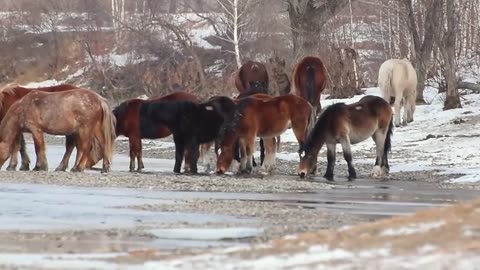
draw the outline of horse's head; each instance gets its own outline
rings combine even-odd
[[[217,174],[223,174],[229,169],[231,164],[233,160],[234,152],[234,144],[228,144],[222,143],[222,145],[220,149],[220,154],[217,159]]]
[[[302,145],[297,153],[299,153],[300,161],[298,171],[298,175],[302,178],[310,174],[313,175],[316,173],[317,167],[317,154],[311,153],[311,151],[305,151],[305,150]]]

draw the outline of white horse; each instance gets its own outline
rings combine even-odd
[[[384,99],[391,104],[391,98],[394,97],[394,123],[397,128],[401,125],[400,114],[402,104],[404,111],[402,124],[407,126],[407,122],[411,122],[414,120],[413,116],[416,106],[416,98],[417,76],[416,72],[412,65],[406,58],[402,59],[390,59],[386,61],[380,66],[378,78],[378,84],[381,90]]]

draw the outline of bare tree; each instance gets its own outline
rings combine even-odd
[[[318,40],[319,34],[326,23],[342,10],[345,7],[350,4],[350,0],[327,0],[323,1],[311,0],[286,0],[288,7],[288,11],[293,43],[294,57],[297,58],[305,54],[314,54]],[[353,3],[355,0],[351,0]]]
[[[456,33],[458,27],[456,18],[458,13],[455,7],[455,2],[450,0],[446,0],[446,7],[445,11],[446,23],[442,23],[444,26],[443,35],[442,39],[438,38],[438,43],[443,60],[445,76],[447,87],[447,93],[444,105],[444,110],[456,108],[460,108],[461,106],[459,95],[457,88],[457,78],[456,73],[457,69],[456,62]]]
[[[408,12],[408,22],[410,33],[412,40],[412,60],[417,72],[418,83],[417,84],[417,103],[425,103],[423,95],[427,73],[427,71],[430,65],[431,58],[434,42],[434,36],[437,31],[440,24],[437,19],[441,17],[442,5],[442,1],[436,0],[425,0],[425,19],[423,23],[423,29],[419,29],[420,23],[416,20],[416,16],[413,7],[412,0],[403,0]],[[420,34],[420,31],[424,33],[423,38]]]

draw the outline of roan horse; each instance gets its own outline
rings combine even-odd
[[[34,90],[46,92],[57,92],[69,90],[74,89],[79,87],[73,85],[67,84],[62,84],[54,86],[47,87],[33,88],[27,88],[19,86],[14,84],[9,84],[11,85],[7,85],[0,90],[0,123],[5,116],[7,112],[14,103],[29,93]],[[24,135],[20,133],[20,151],[22,162],[20,170],[29,170],[30,160],[26,151]],[[14,148],[7,170],[15,170],[17,165],[17,154],[18,150]],[[73,139],[66,135],[67,147],[71,147],[73,151]]]
[[[83,171],[89,160],[89,154],[92,148],[92,144],[96,139],[98,147],[102,151],[103,165],[102,172],[109,172],[114,149],[115,131],[115,119],[105,99],[92,91],[84,89],[75,89],[61,92],[51,92],[33,91],[11,106],[0,125],[0,168],[10,155],[12,150],[19,142],[18,136],[23,132],[31,133],[34,141],[37,160],[34,170],[48,170],[43,133],[59,135],[71,135],[74,139],[77,149],[76,161],[72,171]],[[69,155],[65,161],[68,163]]]
[[[236,75],[235,80],[235,85],[237,89],[240,93],[248,92],[252,90],[250,86],[255,85],[250,82],[259,82],[263,84],[266,90],[269,86],[269,80],[268,73],[266,67],[261,63],[252,61],[248,61],[242,65]]]
[[[222,139],[220,156],[217,160],[217,173],[222,174],[227,171],[230,166],[233,159],[233,154],[235,141],[240,140],[240,147],[241,159],[239,172],[251,173],[252,169],[252,159],[254,148],[254,143],[257,136],[265,139],[266,156],[264,166],[268,173],[274,169],[276,147],[275,146],[275,137],[281,134],[287,129],[291,127],[297,139],[299,145],[303,145],[309,122],[309,118],[312,109],[308,102],[301,98],[294,95],[286,95],[277,97],[273,97],[266,95],[257,94],[243,99],[239,102],[235,111],[225,122],[220,135]]]
[[[317,57],[310,56],[306,56],[297,63],[294,70],[292,78],[293,84],[293,90],[292,92],[308,101],[312,105],[314,109],[314,113],[318,114],[321,110],[320,97],[326,86],[327,82],[327,72],[325,67],[322,61]]]
[[[342,144],[343,154],[348,166],[349,180],[350,181],[356,178],[356,172],[353,166],[350,145],[363,141],[370,137],[372,137],[376,145],[376,159],[375,166],[373,170],[373,176],[378,177],[388,174],[389,168],[387,154],[390,150],[391,146],[391,138],[393,131],[393,122],[391,106],[384,100],[380,97],[374,96],[365,96],[357,102],[349,105],[342,103],[337,103],[326,108],[317,121],[313,129],[307,138],[304,145],[299,149],[300,161],[298,173],[302,179],[308,174],[315,174],[317,166],[316,162],[318,154],[324,143],[327,145],[327,158],[328,164],[324,177],[328,180],[333,182],[336,150],[336,143]]]
[[[162,101],[164,102],[146,103],[141,105],[140,112],[141,117],[152,123],[152,127],[155,131],[155,125],[166,126],[172,132],[175,145],[175,159],[174,172],[180,173],[181,166],[185,150],[188,150],[190,154],[189,161],[190,173],[198,173],[197,164],[199,156],[199,145],[213,142],[217,137],[221,126],[224,120],[224,116],[208,103],[197,103],[190,101]]]
[[[402,105],[404,111],[402,124],[407,126],[407,122],[412,122],[414,119],[413,115],[416,107],[416,98],[417,76],[416,72],[411,63],[406,59],[389,59],[380,66],[378,78],[378,84],[381,90],[383,98],[388,102],[392,103],[392,97],[394,101],[394,123],[397,128],[401,125],[400,116]]]
[[[142,138],[155,139],[163,138],[169,136],[171,132],[166,125],[151,122],[146,118],[140,116],[140,108],[142,104],[149,104],[167,101],[197,101],[197,97],[186,92],[179,91],[159,97],[153,98],[148,100],[136,99],[127,100],[114,108],[113,113],[117,119],[116,130],[117,136],[122,135],[129,139],[130,157],[130,171],[135,171],[135,159],[137,159],[137,170],[140,171],[144,168],[142,157]],[[186,158],[190,157],[187,152]]]

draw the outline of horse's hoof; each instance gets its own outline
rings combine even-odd
[[[8,171],[15,171],[16,170],[16,166],[9,166],[5,169]]]
[[[102,168],[101,172],[102,174],[106,174],[110,172],[110,168]]]
[[[324,177],[325,178],[329,181],[334,181],[334,177],[333,174],[325,174]]]
[[[54,170],[57,172],[65,172],[66,170],[66,168],[64,167],[58,167]]]
[[[130,167],[129,170],[129,172],[135,172],[135,168],[134,167]],[[137,169],[140,170],[140,169],[141,168]]]
[[[30,169],[29,170],[29,166],[27,163],[26,165],[22,165],[19,170],[22,171],[29,171]]]
[[[48,171],[48,168],[47,168],[43,166],[35,166],[33,170],[34,171]]]

